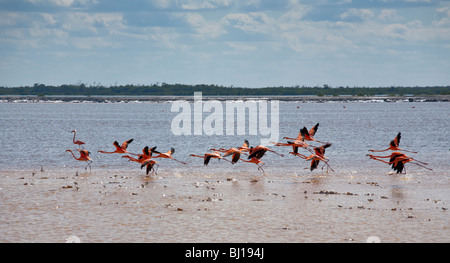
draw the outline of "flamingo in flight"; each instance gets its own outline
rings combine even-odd
[[[308,131],[306,127],[303,127],[300,131],[296,139],[294,138],[285,137],[282,139],[299,140],[302,138],[307,141],[313,141],[321,143],[326,143],[324,142],[319,141],[315,139],[314,140],[314,136],[318,130],[319,124],[318,122],[315,126]]]
[[[291,146],[293,147],[293,151],[294,153],[298,153],[298,148],[304,148],[312,153],[312,149],[311,151],[308,147],[310,146],[306,143],[305,139],[305,135],[302,131],[294,141],[287,141],[287,143],[274,143],[275,145],[273,146]]]
[[[284,157],[284,155],[276,152],[272,150],[267,147],[260,145],[256,146],[258,147],[250,148],[248,159],[252,159],[254,157],[258,158],[256,159],[261,159],[267,151],[273,152],[274,153],[282,157]]]
[[[88,166],[89,167],[91,172],[91,166],[92,160],[89,156],[90,152],[86,150],[82,149],[78,149],[78,150],[80,153],[80,157],[77,158],[72,151],[73,150],[66,150],[66,152],[70,152],[75,159],[79,161],[83,161],[87,162],[87,166],[85,168],[86,171]]]
[[[76,134],[76,130],[72,130],[71,133],[74,133],[73,142],[73,143],[78,145],[79,149],[84,148],[83,145],[86,143],[80,140],[75,140]]]
[[[186,165],[187,163],[180,161],[172,157],[172,155],[175,151],[176,150],[172,147],[171,146],[171,150],[167,151],[169,152],[163,153],[159,152],[155,150],[153,150],[153,152],[159,154],[159,155],[152,157],[155,158],[163,158],[170,159],[174,160],[178,162]]]
[[[231,163],[234,164],[239,161],[241,154],[243,154],[248,155],[245,153],[250,151],[249,144],[248,140],[245,140],[242,146],[237,148],[231,148],[227,149],[223,148],[217,149],[210,149],[210,151],[214,151],[224,153],[223,157],[226,157],[232,155],[232,159]]]
[[[151,159],[152,155],[152,154],[156,148],[156,146],[150,149],[149,148],[148,146],[147,146],[143,148],[143,154],[137,154],[138,158],[135,158],[131,156],[127,155],[122,156],[121,158],[128,158],[130,162],[131,161],[137,162],[141,164],[148,160],[149,159]]]
[[[157,172],[157,169],[159,166],[155,160],[151,159],[148,159],[142,163],[141,168],[142,169],[145,165],[146,167],[146,175],[152,174],[153,172],[156,176]],[[156,164],[156,169],[155,167]]]
[[[253,157],[249,160],[239,159],[245,162],[252,163],[256,164],[258,166],[258,170],[261,170],[265,176],[265,172],[262,167],[263,165],[264,167],[265,163],[261,161],[261,160],[256,157]]]
[[[146,175],[153,174],[151,173],[157,174],[157,169],[159,166],[156,161],[151,159],[152,155],[156,148],[156,146],[150,149],[149,148],[148,146],[147,146],[143,148],[143,154],[139,154],[137,158],[127,155],[122,156],[122,158],[127,158],[130,160],[128,161],[133,161],[141,164],[141,169],[145,166],[147,166],[146,171]],[[155,167],[156,164],[156,169]]]
[[[100,151],[97,152],[101,153],[105,153],[110,154],[117,153],[121,154],[126,153],[131,154],[133,153],[129,153],[127,150],[128,145],[134,140],[132,139],[125,141],[122,145],[118,145],[120,144],[116,141],[115,140],[113,144],[116,148],[116,150],[112,152]]]
[[[383,162],[391,165],[391,168],[398,173],[402,173],[403,169],[404,170],[406,175],[406,171],[405,164],[409,162],[410,162],[424,168],[432,171],[432,169],[424,166],[429,164],[419,161],[408,156],[400,152],[394,152],[390,155],[386,156],[376,156],[368,154],[366,155],[370,157],[370,159],[371,159]],[[390,158],[389,162],[385,161],[379,158]]]
[[[325,153],[325,149],[331,146],[331,142],[326,144],[319,147],[315,147],[314,150],[315,153],[310,155],[311,156],[306,156],[298,153],[292,152],[290,152],[290,153],[308,161],[311,160],[310,170],[312,171],[317,168],[320,161],[323,161],[327,167],[327,172],[329,168],[333,173],[334,171],[328,163],[329,162],[325,159],[329,159],[324,155]],[[307,169],[309,168],[304,168]]]
[[[235,164],[239,160],[242,153],[242,151],[235,148],[231,148],[225,152],[223,156],[224,157],[226,157],[232,155],[231,164]]]
[[[210,149],[210,151],[220,152],[224,153],[223,157],[226,157],[232,155],[232,159],[231,163],[234,164],[240,159],[241,154],[243,154],[244,153],[240,150],[236,148],[232,148],[228,149],[221,148],[219,149]],[[239,148],[241,148],[240,146]]]
[[[230,162],[230,161],[226,159],[221,156],[220,152],[216,151],[212,153],[206,153],[202,156],[200,155],[190,154],[190,156],[195,157],[204,158],[204,165],[207,166],[211,159],[222,159],[227,161]]]
[[[383,150],[368,150],[371,152],[382,152],[390,150],[395,151],[404,151],[412,153],[419,153],[417,152],[400,149],[399,147],[401,136],[401,132],[399,132],[395,138],[390,143],[388,148]]]
[[[244,152],[249,152],[250,148],[249,149],[250,145],[248,140],[245,140],[243,145],[242,146],[237,148],[239,150],[243,153]]]

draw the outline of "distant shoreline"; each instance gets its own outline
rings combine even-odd
[[[227,96],[220,95],[218,96],[202,96],[203,101],[212,100],[224,101],[231,100],[242,100],[246,101],[251,100],[275,100],[289,102],[314,102],[318,103],[327,102],[401,102],[450,102],[450,95],[432,95],[410,96],[316,96],[312,95],[302,96],[267,96],[263,95],[257,96],[235,96],[237,95]],[[60,96],[56,95],[48,96],[26,95],[0,95],[0,102],[8,103],[16,103],[25,102],[33,103],[44,102],[62,102],[73,103],[82,102],[105,103],[119,103],[142,102],[169,102],[177,100],[193,101],[194,97],[192,96]]]

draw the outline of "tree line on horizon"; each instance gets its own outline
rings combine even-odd
[[[198,85],[178,84],[167,84],[167,83],[147,85],[118,85],[107,87],[98,85],[94,86],[90,86],[83,84],[66,84],[58,86],[45,85],[37,83],[32,86],[12,87],[0,87],[0,95],[29,95],[42,96],[53,95],[76,96],[172,96],[192,96],[194,92],[201,92],[205,96],[303,96],[307,95],[318,96],[354,96],[397,95],[401,96],[406,95],[450,95],[450,86],[405,87],[401,86],[383,87],[331,87],[327,85],[311,87],[300,86],[286,87],[269,87],[257,88],[227,87],[218,85],[196,84]]]

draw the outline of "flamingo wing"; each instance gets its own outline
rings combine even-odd
[[[241,145],[243,146],[238,148],[238,149],[244,151],[248,151],[249,149],[249,144],[248,140],[245,140],[243,145]]]
[[[225,152],[224,153],[223,157],[226,157],[231,155],[235,153],[235,150],[232,148],[230,149]]]
[[[118,142],[116,141],[115,140],[113,144],[118,150],[122,149]]]
[[[252,149],[251,153],[248,157],[248,159],[252,159],[253,157],[257,157],[255,158],[258,159],[262,158],[265,153],[267,150],[260,147],[255,147],[257,148],[253,148],[253,151]]]
[[[397,163],[401,163],[402,157],[405,156],[405,155],[399,152],[394,152],[393,154],[392,152],[389,162],[390,165],[391,163],[391,168],[397,171],[397,173],[399,173],[404,169],[402,168],[399,172],[398,170],[401,165],[400,165]]]
[[[314,150],[316,154],[316,155],[323,156],[325,153],[325,149],[331,146],[331,143],[328,143],[319,147],[315,147]]]
[[[149,151],[149,147],[147,146],[146,145],[143,149],[143,155],[146,156],[151,156]]]
[[[301,136],[303,139],[304,140],[305,138],[309,138],[309,133],[306,127],[304,127],[300,130]]]
[[[318,123],[309,131],[309,134],[310,136],[314,136],[318,129],[319,125],[319,123]]]
[[[79,153],[80,151],[81,156],[88,157],[89,157],[90,153],[90,152],[84,149],[78,149]]]
[[[122,144],[121,148],[124,150],[126,150],[128,146],[128,144],[129,144],[135,139],[131,139],[126,141]]]
[[[151,171],[152,170],[155,163],[156,162],[148,162],[146,170],[146,175],[148,175]]]
[[[249,146],[249,141],[247,140],[245,140],[243,146],[241,147],[248,148]]]
[[[157,146],[155,146],[151,148],[150,151],[150,155],[151,157],[152,153],[162,154],[158,151],[156,151]]]
[[[204,160],[204,165],[207,166],[209,162],[212,157],[212,155],[207,155]]]
[[[241,152],[237,151],[232,155],[232,164],[236,163],[236,161],[237,163],[239,159],[241,154],[239,153]]]
[[[391,146],[395,148],[399,146],[401,137],[401,133],[399,132],[396,137],[395,139],[390,142],[390,146]]]
[[[398,161],[392,164],[392,169],[397,172],[397,174],[402,172],[404,168],[404,163],[402,161]]]
[[[312,171],[317,168],[320,160],[318,158],[314,158],[311,162],[311,165],[310,170]]]
[[[302,133],[302,129],[300,129],[298,134],[296,140],[304,140],[304,135]]]

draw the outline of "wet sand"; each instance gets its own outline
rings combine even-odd
[[[128,171],[103,169],[87,173],[82,169],[63,168],[46,170],[0,171],[0,242],[64,242],[71,236],[77,236],[81,242],[306,242],[366,242],[369,237],[376,236],[383,242],[450,242],[449,198],[448,191],[450,185],[446,177],[439,183],[427,181],[427,174],[418,172],[405,175],[390,174],[385,170],[369,175],[354,171],[331,173],[320,172],[295,174],[290,171],[286,172],[269,171],[266,176],[253,172],[220,172],[208,173],[207,169],[196,172],[185,172],[181,169],[163,170],[156,176],[147,177],[141,170]]]

